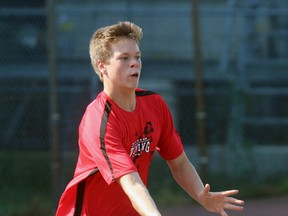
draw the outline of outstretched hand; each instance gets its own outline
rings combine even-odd
[[[217,213],[222,216],[228,216],[228,215],[225,211],[225,209],[231,210],[242,211],[243,207],[244,201],[229,197],[236,194],[240,191],[236,190],[232,190],[217,192],[210,192],[210,185],[206,184],[203,191],[199,194],[200,201],[201,203],[208,211]]]

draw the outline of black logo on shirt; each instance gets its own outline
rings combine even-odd
[[[138,139],[134,142],[132,144],[130,152],[130,157],[134,159],[134,160],[139,157],[142,153],[144,151],[147,153],[151,152],[150,151],[150,147],[152,140],[152,136],[151,134],[154,130],[151,122],[146,122],[146,124],[144,128],[142,133]]]

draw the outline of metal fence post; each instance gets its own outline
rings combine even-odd
[[[47,27],[48,25],[47,38],[48,63],[49,71],[49,105],[50,110],[49,114],[50,124],[50,140],[51,162],[51,171],[52,179],[51,177],[52,199],[52,207],[53,211],[56,208],[59,197],[60,179],[60,151],[59,134],[60,116],[58,104],[58,97],[57,62],[57,54],[56,31],[56,14],[55,12],[56,0],[46,0],[47,8]]]
[[[196,111],[195,115],[197,123],[197,132],[198,138],[197,140],[199,148],[200,154],[200,174],[202,179],[206,184],[207,178],[207,168],[208,160],[206,142],[205,124],[206,114],[204,106],[204,93],[203,89],[202,66],[202,59],[200,31],[199,16],[199,4],[198,0],[192,0],[192,8],[193,40],[194,52],[195,50],[194,57],[195,81],[196,107]]]

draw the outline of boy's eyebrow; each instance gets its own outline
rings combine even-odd
[[[124,52],[119,54],[120,55],[128,55],[132,53]],[[141,55],[142,54],[141,51],[138,51],[134,54],[140,54]]]

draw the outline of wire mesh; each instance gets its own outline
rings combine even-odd
[[[221,1],[217,3],[208,0],[201,3],[201,44],[203,52],[203,77],[206,115],[207,147],[219,145],[221,149],[242,148],[249,146],[286,146],[288,141],[288,75],[287,71],[288,43],[287,39],[288,31],[288,6],[286,1]],[[185,147],[197,148],[197,127],[195,119],[195,97],[197,93],[195,87],[194,55],[192,38],[194,33],[191,18],[190,1],[141,1],[137,2],[127,1],[87,1],[59,1],[56,8],[57,46],[57,56],[58,102],[60,113],[60,128],[61,172],[60,181],[62,190],[72,176],[77,154],[77,137],[78,125],[86,106],[101,89],[101,85],[97,79],[89,63],[88,45],[91,35],[98,27],[124,20],[130,20],[143,27],[144,37],[141,46],[143,54],[143,68],[140,86],[161,93],[170,107],[175,121],[175,125],[181,136]],[[51,207],[51,162],[49,102],[49,75],[47,41],[47,14],[45,1],[29,0],[31,1],[2,0],[0,11],[0,98],[1,139],[0,144],[0,215],[34,215],[49,215]]]

